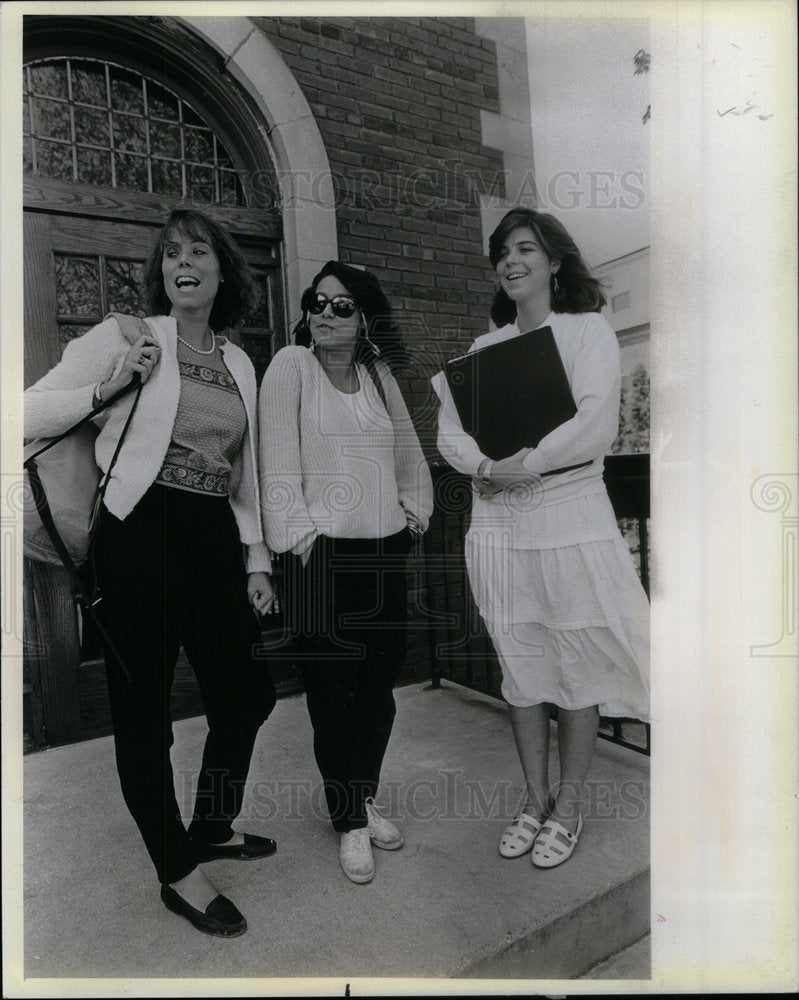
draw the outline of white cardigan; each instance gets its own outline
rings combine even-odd
[[[377,362],[389,413],[364,366],[357,367],[361,388],[357,394],[344,394],[335,388],[312,353],[307,348],[291,345],[277,352],[266,372],[259,397],[263,513],[266,541],[275,552],[293,551],[299,555],[308,551],[319,533],[330,537],[361,538],[385,537],[399,531],[413,520],[425,531],[433,509],[433,490],[429,470],[401,392],[388,367]]]
[[[177,359],[177,324],[173,317],[159,316],[146,318],[150,333],[161,348],[161,358],[143,388],[104,498],[107,509],[123,521],[156,479],[170,444],[180,396],[180,377]],[[115,378],[119,373],[131,344],[113,317],[108,318],[68,344],[59,363],[25,392],[25,437],[52,437],[64,431],[91,410],[93,391],[98,382]],[[247,416],[247,438],[232,466],[229,499],[238,527],[241,540],[247,547],[247,572],[271,572],[271,559],[263,537],[258,489],[257,459],[258,451],[256,407],[257,390],[253,365],[243,350],[225,338],[217,338],[225,363],[240,392]],[[103,473],[107,470],[136,394],[131,393],[96,417],[100,429],[95,448],[96,461]]]

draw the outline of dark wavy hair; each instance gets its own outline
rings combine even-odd
[[[391,307],[376,277],[369,271],[332,260],[326,263],[302,295],[302,317],[293,330],[294,342],[300,346],[311,347],[312,338],[308,320],[307,303],[321,281],[328,276],[334,276],[354,299],[365,321],[365,327],[361,324],[353,360],[370,365],[377,356],[371,345],[378,349],[380,359],[390,366],[407,360],[407,352],[392,316]]]
[[[607,301],[601,281],[591,273],[574,241],[560,221],[553,216],[526,208],[515,208],[506,214],[491,235],[489,241],[489,259],[495,270],[500,259],[503,247],[514,230],[524,227],[532,230],[538,243],[550,259],[561,262],[557,275],[558,291],[554,286],[554,274],[550,287],[552,312],[561,313],[599,312]],[[495,294],[491,309],[491,317],[496,326],[505,326],[516,319],[516,304],[500,287]]]
[[[219,261],[221,282],[209,317],[209,324],[215,332],[240,326],[243,317],[252,306],[253,282],[249,269],[239,247],[221,225],[201,212],[191,209],[175,209],[169,216],[145,266],[144,284],[150,315],[169,315],[172,305],[165,291],[162,270],[162,262],[166,243],[177,237],[187,240],[208,242]]]

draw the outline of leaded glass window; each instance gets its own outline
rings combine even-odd
[[[70,340],[80,335],[101,321],[108,312],[113,311],[144,316],[146,312],[143,283],[144,261],[112,257],[104,255],[58,253],[54,253],[56,284],[57,318],[61,348]]]
[[[59,58],[32,62],[23,68],[24,171],[31,175],[90,185],[150,193],[201,204],[240,206],[246,203],[235,165],[217,135],[185,100],[152,79],[111,62],[87,58]]]

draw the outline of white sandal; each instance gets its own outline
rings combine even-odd
[[[522,856],[531,850],[542,827],[540,822],[528,814],[522,813],[515,817],[503,833],[499,847],[500,855],[507,858],[514,858]]]
[[[577,845],[583,824],[583,819],[580,813],[575,833],[571,833],[559,822],[550,818],[543,825],[533,847],[532,861],[535,866],[543,868],[550,868],[561,864],[570,858]]]

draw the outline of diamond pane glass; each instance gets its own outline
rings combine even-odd
[[[194,202],[209,203],[214,202],[214,173],[213,168],[191,165],[187,166],[188,187],[188,195]]]
[[[185,128],[185,151],[186,159],[204,164],[213,164],[214,160],[212,133],[207,129]]]
[[[244,201],[237,175],[235,173],[227,171],[220,171],[220,200],[223,205],[236,205],[243,204]]]
[[[182,178],[182,172],[180,163],[158,160],[154,159],[152,163],[152,188],[155,193],[170,195],[183,197]]]
[[[32,137],[25,147],[24,166],[26,173],[175,197],[191,197],[196,203],[241,206],[247,203],[236,172],[236,164],[205,121],[186,103],[162,85],[136,72],[105,61],[87,58],[71,59],[58,58],[30,64],[23,73],[25,105],[23,109],[24,134]],[[57,139],[65,145],[59,148],[51,142]],[[125,156],[136,152],[140,158]]]
[[[65,63],[60,65],[35,65],[30,68],[31,85],[33,93],[49,96],[67,98],[68,94]]]
[[[72,149],[70,145],[47,142],[38,140],[36,146],[38,174],[42,176],[72,181],[73,177],[73,168]]]
[[[110,150],[98,150],[79,147],[77,153],[78,177],[84,183],[105,187],[112,187],[111,160]]]
[[[71,140],[70,109],[68,103],[34,98],[32,102],[34,133],[39,136],[62,139],[67,141]]]
[[[27,137],[23,141],[23,169],[25,173],[31,173],[33,169],[32,148],[32,140]]]
[[[123,154],[115,154],[116,174],[116,187],[124,189],[138,191],[145,191],[149,189],[147,163],[145,157]]]
[[[253,287],[254,303],[253,307],[246,317],[245,322],[246,326],[265,327],[271,326],[270,317],[268,282],[268,276],[253,272],[254,285]]]
[[[122,312],[144,316],[146,312],[143,286],[144,262],[116,259],[106,259],[106,282],[109,310]]]
[[[182,154],[181,147],[181,126],[159,122],[150,122],[150,148],[153,156],[164,157],[179,160]]]
[[[89,144],[107,147],[110,146],[108,116],[107,111],[85,107],[76,106],[74,111],[75,125],[75,135],[78,143]]]
[[[95,257],[77,257],[55,254],[56,298],[58,315],[66,317],[98,317],[101,313],[101,308],[98,261]]]
[[[114,143],[116,149],[146,153],[147,149],[145,122],[144,118],[121,114],[115,112],[113,117]]]
[[[107,91],[105,69],[103,64],[87,61],[81,61],[71,60],[72,97],[75,101],[100,107],[107,107]]]
[[[144,103],[143,78],[137,74],[126,71],[118,67],[113,67],[110,74],[111,100],[112,106],[116,109],[144,115]]]

